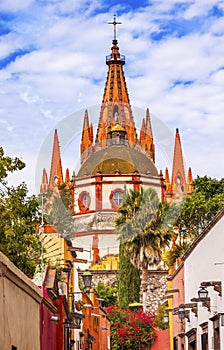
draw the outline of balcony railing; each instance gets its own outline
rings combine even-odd
[[[124,64],[125,62],[125,56],[123,55],[118,56],[120,57],[115,57],[117,56],[110,54],[112,55],[107,55],[106,58],[106,63],[113,62],[120,62]]]

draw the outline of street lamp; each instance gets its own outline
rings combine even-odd
[[[90,271],[86,270],[83,274],[82,277],[84,285],[84,286],[86,289],[90,289],[91,288],[92,280],[92,275]]]
[[[179,307],[177,312],[178,316],[181,321],[181,323],[184,319],[186,315],[185,308],[183,304],[182,303]]]
[[[166,312],[163,317],[163,321],[165,325],[166,323],[166,326],[169,322],[169,316]]]
[[[200,301],[203,301],[207,299],[208,297],[208,289],[207,291],[206,287],[202,286],[200,286],[198,292],[198,299],[199,297]]]

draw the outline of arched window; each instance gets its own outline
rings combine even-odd
[[[85,193],[84,193],[82,201],[84,206],[87,207],[89,207],[90,197],[89,199],[89,194]]]
[[[114,192],[113,197],[113,199],[117,206],[118,204],[118,206],[122,205],[123,201],[123,194],[122,192],[118,190],[119,191]]]
[[[89,192],[85,191],[82,191],[79,196],[78,201],[79,208],[81,212],[85,212],[85,211],[89,210],[90,205],[91,201],[91,198]]]
[[[123,197],[124,191],[125,190],[118,188],[112,191],[111,192],[110,197],[110,201],[113,209],[117,209],[122,206],[123,202]]]

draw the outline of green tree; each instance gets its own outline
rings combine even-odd
[[[101,281],[99,281],[96,287],[96,291],[99,296],[99,297],[103,299],[102,304],[102,306],[106,307],[112,305],[116,304],[117,300],[117,287],[115,286],[106,285]]]
[[[6,177],[7,177],[9,172],[14,172],[14,171],[23,169],[25,167],[25,163],[18,158],[17,157],[13,158],[9,157],[10,156],[5,156],[4,151],[2,147],[0,147],[0,182],[7,190],[7,182],[5,182]]]
[[[156,315],[155,316],[154,323],[156,327],[157,328],[163,330],[168,328],[169,326],[169,322],[165,323],[164,320],[164,315],[166,314],[166,310],[167,306],[164,304],[160,304],[157,309]]]
[[[171,249],[167,250],[162,254],[162,258],[166,266],[169,268],[175,263],[177,258],[183,256],[189,247],[190,246],[190,242],[184,241],[186,242],[181,242],[174,245]]]
[[[36,266],[40,263],[41,247],[41,240],[38,231],[38,222],[40,222],[40,218],[38,208],[39,207],[38,198],[35,196],[28,197],[28,192],[26,184],[23,183],[16,187],[10,186],[6,180],[8,173],[24,168],[25,164],[18,158],[14,158],[6,157],[2,148],[0,148],[0,181],[1,185],[0,194],[1,201],[0,202],[0,251],[4,253],[17,267],[30,277],[32,277],[35,271]]]
[[[130,253],[127,252],[125,248],[125,244],[120,244],[119,249],[119,265],[118,288],[118,306],[124,309],[127,309],[129,304],[135,302],[139,302],[140,294],[140,288],[141,282],[140,273],[139,269],[135,267],[132,263],[130,259]]]
[[[169,204],[165,202],[160,202],[156,192],[152,189],[149,189],[142,191],[140,207],[134,214],[131,219],[128,218],[125,223],[120,225],[120,238],[121,244],[125,244],[125,250],[130,256],[131,261],[136,267],[142,271],[143,308],[145,309],[146,305],[146,297],[148,273],[148,268],[158,266],[161,260],[162,251],[169,245],[173,236],[173,217],[172,217]]]
[[[74,226],[74,222],[72,214],[71,205],[72,198],[71,197],[71,189],[67,188],[66,184],[63,184],[53,190],[50,190],[44,193],[43,194],[44,202],[43,200],[44,210],[44,221],[51,225],[56,226],[59,232],[63,235],[69,237],[69,235],[74,233],[75,228]]]
[[[138,269],[131,263],[130,258],[130,254],[126,251],[125,246],[125,242],[123,243],[120,242],[119,251],[119,266],[118,289],[118,305],[122,308],[127,309],[129,304],[133,302],[138,302],[140,294],[140,286],[141,282],[139,269]],[[120,235],[126,234],[126,230],[128,230],[128,224],[132,219],[133,215],[139,210],[143,193],[142,188],[141,191],[135,190],[136,191],[130,190],[130,192],[125,194],[123,203],[122,207],[118,210],[119,216],[116,220],[116,233]]]
[[[193,241],[199,233],[205,228],[214,217],[217,213],[224,205],[224,179],[219,180],[210,178],[206,176],[200,177],[199,176],[193,181],[194,191],[191,197],[185,199],[182,207],[182,211],[177,222],[180,229],[180,233],[184,240]]]

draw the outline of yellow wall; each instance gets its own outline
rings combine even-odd
[[[169,321],[170,337],[170,350],[173,350],[173,334],[172,319],[172,312],[169,312]],[[172,309],[172,299],[168,299],[168,309]],[[168,281],[168,290],[171,290],[172,288],[172,282],[170,281]]]
[[[68,291],[73,293],[74,289],[74,269],[73,264],[74,266],[72,253],[68,250],[68,245],[66,240],[57,233],[53,233],[51,234],[45,234],[44,237],[44,248],[46,251],[45,255],[44,253],[44,258],[47,259],[49,265],[61,267],[62,269],[67,266],[66,261],[67,260],[71,261],[72,265],[71,275],[69,280]],[[66,277],[68,275],[62,273],[62,279]]]
[[[100,262],[97,264],[91,267],[91,270],[119,270],[119,257],[117,256],[107,256],[109,257],[102,258]]]

